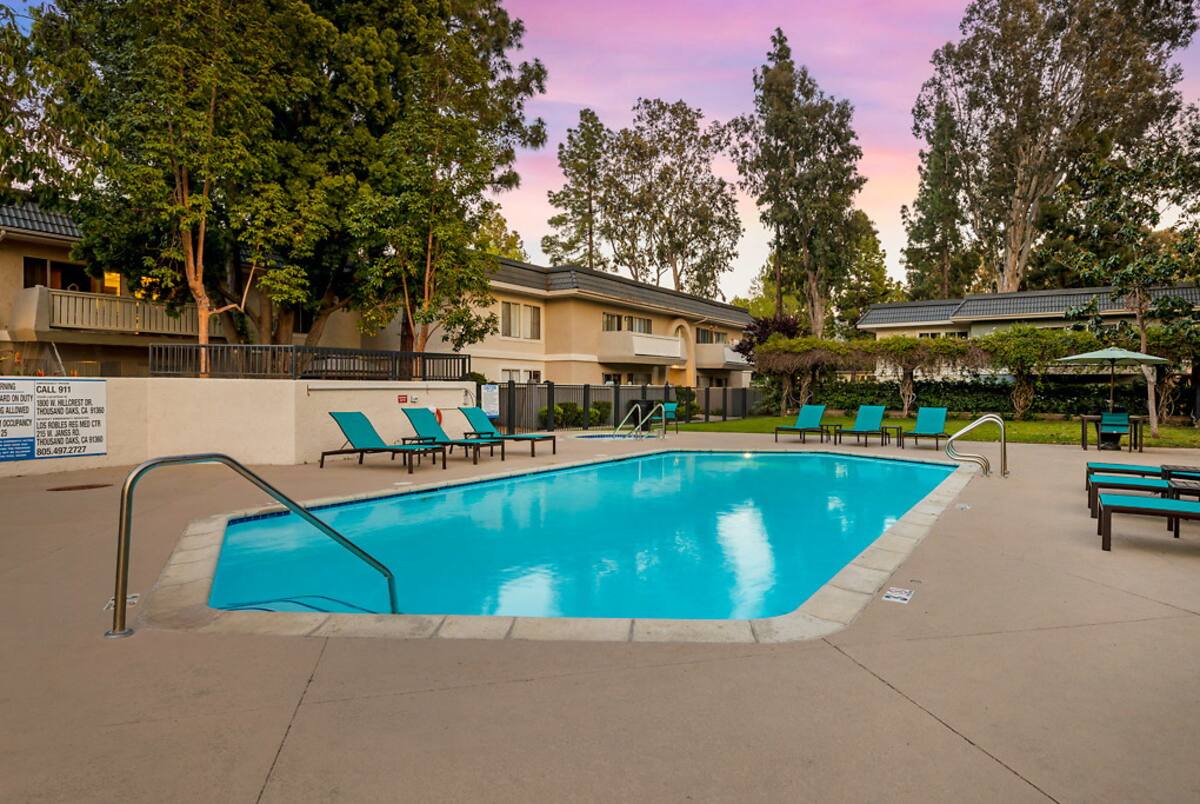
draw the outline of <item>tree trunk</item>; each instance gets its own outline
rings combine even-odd
[[[1155,366],[1140,366],[1147,383],[1147,403],[1150,426],[1151,436],[1157,438],[1159,434],[1159,428],[1156,383],[1157,377]],[[1136,318],[1139,334],[1140,351],[1144,354],[1148,353],[1148,340],[1147,325],[1143,314],[1139,312]],[[1138,298],[1135,303],[1139,304],[1138,310],[1144,310],[1149,300],[1143,298]]]
[[[813,271],[806,271],[805,293],[810,327],[810,334],[815,338],[822,338],[824,329],[826,301],[820,287],[818,274]]]
[[[940,291],[942,300],[950,297],[950,255],[948,250],[943,250],[941,262],[941,276]]]
[[[902,403],[902,417],[907,418],[912,405],[915,400],[915,391],[914,387],[915,381],[914,370],[910,368],[903,368],[899,390]]]

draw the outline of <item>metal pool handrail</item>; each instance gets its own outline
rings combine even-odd
[[[990,463],[984,455],[971,453],[959,453],[954,446],[954,442],[961,436],[981,425],[990,422],[998,425],[1000,433],[1000,473],[1003,478],[1008,476],[1005,423],[999,415],[990,413],[982,416],[969,424],[949,437],[946,444],[945,451],[946,455],[952,459],[973,462],[981,467],[983,475],[987,476],[990,472]]]
[[[614,436],[620,434],[621,430],[629,420],[631,416],[633,416],[635,412],[640,412],[639,405],[633,405],[621,421],[613,431]]]
[[[656,403],[651,409],[649,413],[639,422],[637,429],[640,431],[644,429],[646,423],[652,419],[656,411],[662,411],[661,422],[661,428],[659,438],[665,438],[666,434],[666,417],[664,403]]]
[[[126,627],[127,595],[133,510],[132,499],[134,490],[141,477],[151,470],[160,466],[205,463],[219,463],[231,468],[278,502],[316,528],[384,576],[387,581],[391,614],[399,613],[394,575],[385,565],[248,468],[228,455],[217,453],[202,453],[160,457],[148,460],[133,469],[128,475],[123,486],[120,500],[112,629],[105,633],[106,638],[117,638],[131,636],[134,629]]]

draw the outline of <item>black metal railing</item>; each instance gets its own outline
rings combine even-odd
[[[677,414],[681,421],[743,418],[753,414],[762,404],[762,391],[758,388],[697,388],[669,385],[636,385],[533,383],[508,382],[499,384],[499,426],[511,433],[545,430],[611,429],[617,425],[633,405],[645,402],[680,402]]]
[[[470,356],[465,354],[409,352],[281,345],[239,344],[154,344],[149,347],[150,376],[285,379],[375,380],[460,380],[470,372]]]

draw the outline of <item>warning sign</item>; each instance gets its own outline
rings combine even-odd
[[[106,381],[101,379],[69,379],[0,377],[0,461],[103,455],[107,452],[107,430]]]

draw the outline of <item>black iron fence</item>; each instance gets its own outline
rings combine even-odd
[[[409,352],[280,345],[236,344],[154,344],[149,347],[149,367],[151,376],[164,376],[234,378],[360,380],[462,380],[470,371],[470,356],[462,354]]]
[[[641,403],[678,402],[677,415],[681,421],[707,421],[747,417],[761,405],[762,391],[758,388],[697,388],[669,385],[611,385],[539,383],[519,383],[511,381],[499,385],[499,426],[509,433],[542,430],[565,430],[610,429],[621,423],[633,405]]]

